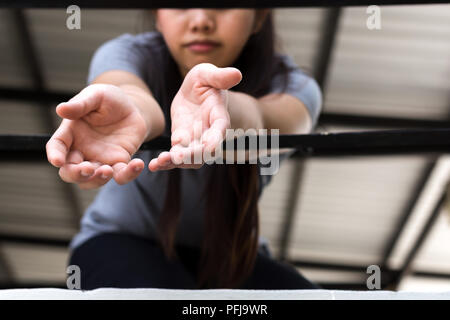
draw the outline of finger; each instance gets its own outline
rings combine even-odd
[[[77,164],[73,163],[67,163],[59,169],[59,175],[63,181],[71,183],[81,183],[85,182],[91,178],[97,168],[100,167],[100,164],[87,161],[82,162]]]
[[[103,91],[97,86],[88,86],[70,100],[66,102],[60,103],[56,108],[56,112],[60,117],[69,119],[74,120],[78,119],[84,116],[97,109],[100,105],[103,98]]]
[[[202,142],[208,152],[211,152],[216,149],[219,145],[226,137],[226,129],[230,128],[230,124],[229,115],[227,111],[223,108],[214,108],[211,113],[210,117],[210,121],[211,125],[209,129],[205,131],[202,137]]]
[[[127,164],[123,162],[119,162],[112,166],[114,172],[113,173],[114,180],[121,185],[128,183],[138,177],[142,171],[145,165],[142,159],[133,159]]]
[[[202,164],[203,162],[203,145],[198,141],[192,141],[188,147],[183,147],[179,145],[173,146],[170,151],[170,163],[178,167],[184,168],[184,167],[193,165]],[[160,165],[166,165],[164,164],[160,162]]]
[[[178,145],[174,145],[176,146],[173,146],[168,154],[168,160],[175,165],[180,165],[188,163],[191,163],[191,155],[189,149],[191,148]]]
[[[170,162],[170,163],[167,164],[163,166],[157,167],[159,168],[155,171],[164,171],[168,170],[178,167],[180,167],[176,165]]]
[[[160,153],[158,157],[151,160],[148,166],[149,170],[153,172],[156,171],[163,169],[163,168],[171,162],[171,157],[170,152],[166,151]]]
[[[83,182],[78,184],[79,188],[84,190],[89,189],[93,189],[98,188],[102,186],[108,182],[113,176],[113,170],[111,166],[107,165],[103,165],[96,169],[96,170],[94,174],[89,178],[87,182]]]
[[[195,164],[193,165],[201,164],[204,162],[203,155],[204,148],[201,142],[199,141],[195,141],[189,146],[188,153],[189,158],[190,156],[190,160],[189,165]]]
[[[191,132],[188,130],[184,128],[178,128],[174,130],[171,135],[171,142],[172,146],[178,144],[182,145],[183,146],[188,146],[191,141]]]
[[[46,146],[47,159],[53,166],[57,167],[61,167],[65,162],[67,156],[73,141],[73,137],[71,129],[64,120],[59,127],[55,132],[47,143]]]
[[[186,168],[197,169],[203,166],[203,162],[196,164],[194,164],[192,159],[190,162],[186,161],[186,162],[182,161],[178,164],[173,163],[173,158],[177,156],[176,154],[183,154],[185,159],[192,156],[192,152],[189,148],[185,148],[177,146],[174,146],[170,152],[170,156],[168,156],[168,152],[161,153],[158,157],[151,160],[148,167],[152,172],[159,171],[169,170],[175,168]],[[199,151],[203,148],[199,146],[195,149]]]
[[[204,63],[197,65],[200,70],[201,78],[205,79],[206,84],[218,89],[222,89],[226,90],[238,84],[242,79],[242,73],[237,68],[231,67],[219,68],[212,64],[208,63]]]
[[[179,148],[182,149],[186,149],[186,148],[179,146],[176,146],[172,147],[170,152],[166,151],[162,152],[158,157],[151,160],[149,164],[149,169],[152,171],[165,170],[173,168],[178,166],[184,161],[181,159],[177,162],[173,160],[174,158],[174,153],[172,150]]]

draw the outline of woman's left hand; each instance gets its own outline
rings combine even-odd
[[[171,105],[171,119],[172,123],[171,132],[171,151],[164,151],[158,157],[151,160],[148,166],[151,171],[164,170],[175,168],[201,168],[207,159],[202,158],[204,154],[213,154],[216,149],[226,137],[226,129],[232,128],[228,108],[228,89],[238,84],[242,78],[242,74],[238,69],[230,67],[221,68],[209,63],[202,63],[193,67],[186,75],[182,84]]]

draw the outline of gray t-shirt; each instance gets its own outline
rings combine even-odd
[[[165,198],[169,171],[150,172],[147,167],[150,160],[158,156],[161,150],[138,151],[133,157],[144,159],[145,169],[136,179],[124,185],[119,185],[112,179],[101,188],[93,202],[87,209],[81,221],[81,228],[70,243],[71,251],[90,238],[103,232],[120,232],[155,239],[157,223]],[[166,123],[170,123],[170,104],[181,83],[170,84],[160,72],[152,72],[152,65],[157,63],[159,68],[174,68],[173,59],[168,59],[169,51],[161,34],[155,31],[133,35],[127,33],[106,42],[99,47],[94,54],[90,65],[87,83],[90,84],[98,75],[109,70],[118,69],[132,72],[145,81],[163,110],[166,119]],[[204,165],[199,169],[181,169],[181,215],[176,234],[176,242],[188,246],[201,247],[203,231],[203,214],[206,197],[200,192],[218,164]],[[317,82],[302,71],[289,56],[281,55],[285,62],[296,69],[290,72],[287,93],[299,98],[307,108],[315,127],[322,104],[322,95]],[[271,175],[260,175],[259,188],[259,196],[271,179]],[[276,76],[272,79],[270,92],[281,92],[280,79]],[[280,155],[280,162],[288,157],[292,152]],[[168,125],[163,135],[170,136]],[[261,236],[260,241],[265,241]]]

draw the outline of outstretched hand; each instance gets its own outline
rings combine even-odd
[[[97,188],[113,178],[120,184],[125,184],[137,177],[145,165],[142,159],[134,159],[130,161],[132,155],[137,151],[144,140],[149,129],[143,116],[129,97],[118,86],[103,84],[92,84],[68,101],[58,105],[56,109],[57,114],[63,119],[59,127],[51,137],[46,146],[47,157],[49,162],[59,168],[59,174],[63,181],[78,184],[81,189]]]
[[[228,89],[238,84],[242,78],[242,74],[238,69],[230,67],[221,68],[209,63],[202,63],[193,67],[187,74],[171,105],[171,142],[172,146],[170,150],[161,153],[158,157],[151,160],[148,166],[151,171],[164,170],[175,168],[200,168],[207,159],[202,158],[205,153],[213,155],[216,149],[226,137],[226,129],[231,128],[230,116],[228,110]]]

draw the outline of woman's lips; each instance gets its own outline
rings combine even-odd
[[[217,45],[219,44],[204,42],[196,42],[191,44],[190,44],[187,46],[191,51],[199,53],[202,53],[210,51],[219,46]]]

